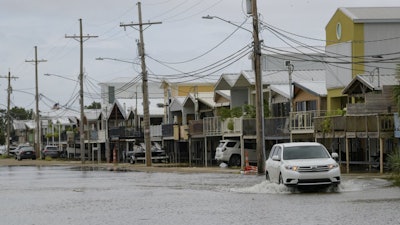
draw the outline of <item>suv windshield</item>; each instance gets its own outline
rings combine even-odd
[[[283,154],[283,160],[304,159],[327,158],[329,158],[330,157],[326,150],[320,146],[296,146],[294,147],[288,147],[284,149]]]

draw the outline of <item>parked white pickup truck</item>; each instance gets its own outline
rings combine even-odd
[[[140,143],[140,145],[136,145],[134,146],[132,151],[128,151],[127,153],[127,157],[130,163],[134,164],[138,161],[145,161],[145,153],[146,153],[145,149],[145,145],[144,143]],[[151,157],[152,161],[167,161],[170,159],[169,158],[165,151],[158,143],[154,142],[152,143],[151,152],[152,156]]]

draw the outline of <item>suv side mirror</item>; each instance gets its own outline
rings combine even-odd
[[[340,157],[339,156],[338,153],[334,152],[332,154],[332,158],[336,159]]]
[[[278,155],[274,155],[273,157],[272,155],[272,160],[276,161],[280,161],[280,157]]]

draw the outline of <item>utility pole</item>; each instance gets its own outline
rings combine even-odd
[[[293,116],[292,118],[293,112],[293,87],[292,74],[294,70],[294,65],[289,61],[285,61],[285,65],[286,65],[288,69],[289,83],[289,122],[290,120],[289,124],[290,140],[291,143],[293,141],[292,128],[292,122]]]
[[[149,104],[148,88],[148,84],[147,71],[145,61],[144,41],[143,34],[143,25],[147,25],[150,26],[154,24],[161,24],[161,22],[156,22],[150,23],[152,22],[143,23],[142,20],[141,6],[141,2],[137,2],[138,8],[139,23],[123,24],[121,22],[120,26],[125,28],[128,26],[132,27],[135,26],[139,26],[140,38],[139,42],[140,46],[139,47],[139,51],[141,58],[142,80],[143,103],[143,117],[144,138],[146,149],[145,155],[146,159],[146,166],[152,166],[151,154],[151,150],[150,127]]]
[[[264,135],[264,124],[263,101],[263,87],[261,69],[261,52],[259,36],[259,26],[257,6],[257,0],[251,0],[252,6],[253,28],[253,36],[254,44],[253,42],[254,47],[253,52],[253,60],[255,76],[256,100],[256,140],[257,144],[256,148],[257,156],[258,174],[264,174],[265,163],[264,156],[264,144],[265,140]]]
[[[97,38],[98,36],[85,35],[84,37],[83,33],[82,24],[82,19],[79,19],[80,27],[80,34],[79,36],[75,35],[71,36],[65,35],[65,38],[72,38],[80,42],[80,72],[79,76],[80,84],[80,121],[79,125],[80,139],[80,147],[81,159],[82,165],[85,161],[85,146],[84,137],[85,139],[84,130],[84,105],[83,84],[83,42],[91,38]]]
[[[8,79],[8,83],[7,94],[8,94],[7,99],[7,130],[6,145],[7,143],[6,155],[9,155],[10,147],[10,125],[11,121],[10,110],[10,98],[12,90],[11,85],[11,79],[16,79],[19,77],[11,76],[11,72],[9,70],[8,76],[0,76],[0,78],[6,78]]]
[[[36,139],[37,143],[35,147],[36,155],[40,157],[41,158],[42,157],[42,153],[40,150],[41,145],[40,130],[40,124],[39,105],[39,100],[38,81],[38,66],[39,62],[47,62],[47,60],[38,60],[37,55],[37,46],[34,47],[35,51],[35,59],[33,60],[25,60],[25,62],[34,62],[35,64],[35,91],[36,111],[36,118],[35,116],[36,122]]]

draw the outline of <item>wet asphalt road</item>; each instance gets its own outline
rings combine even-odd
[[[354,225],[379,224],[400,224],[400,188],[391,186],[390,182],[377,178],[354,177],[344,176],[343,181],[338,191],[325,190],[305,193],[290,190],[281,185],[269,183],[261,176],[226,173],[175,173],[143,172],[117,172],[86,168],[83,172],[80,167],[60,166],[56,167],[18,166],[0,166],[0,204],[1,224],[13,225],[30,224],[40,225],[53,224],[63,225],[141,224],[271,224],[350,224]]]

